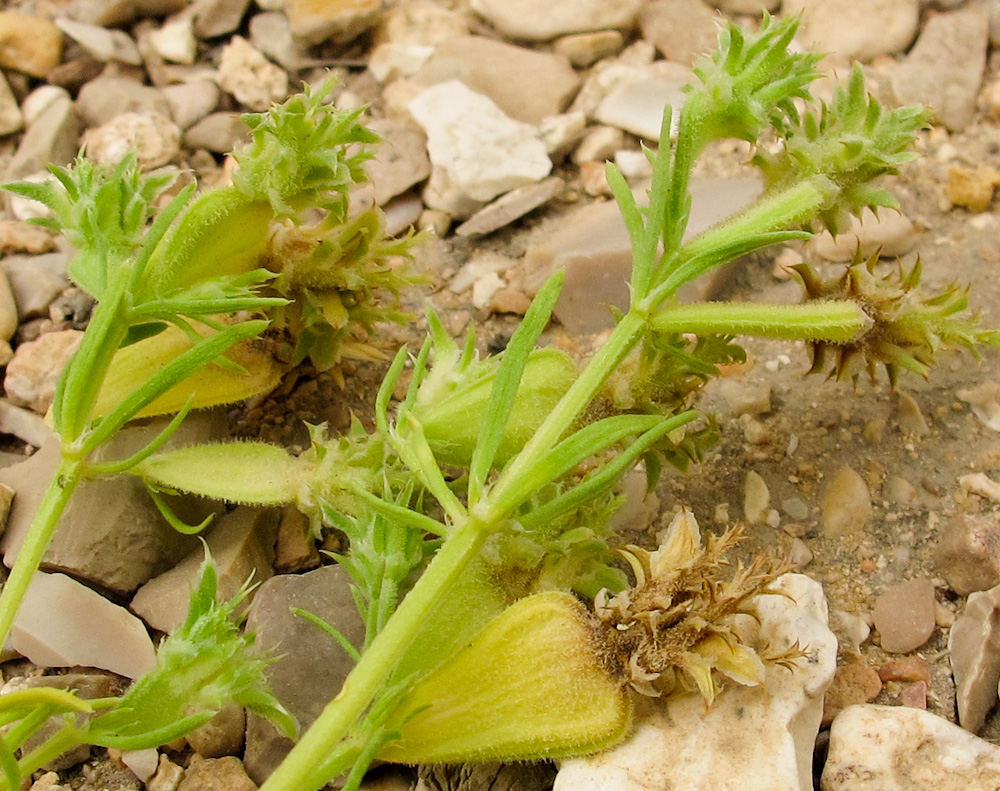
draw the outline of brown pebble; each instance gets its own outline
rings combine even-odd
[[[824,726],[829,724],[839,712],[851,705],[870,702],[876,698],[882,689],[882,683],[877,672],[867,664],[855,662],[838,667],[833,680],[824,697],[824,708],[822,722]]]
[[[892,653],[907,653],[920,647],[929,639],[935,628],[935,600],[933,583],[928,578],[916,578],[892,586],[876,599],[873,611],[873,620],[875,628],[879,633],[883,650]]]
[[[489,307],[492,313],[507,314],[524,315],[530,305],[530,299],[521,291],[517,289],[506,287],[501,287],[494,293]]]
[[[831,537],[855,535],[862,531],[873,513],[869,486],[857,471],[846,465],[838,469],[825,488],[822,496],[821,509],[824,532]]]
[[[977,591],[989,589],[1000,583],[1000,522],[994,517],[976,514],[959,514],[945,524],[934,556],[935,564],[951,588],[958,594],[964,596]]]
[[[867,559],[860,562],[860,570],[864,573],[872,573],[877,570],[877,565],[872,559]]]
[[[898,697],[899,705],[926,710],[927,706],[927,683],[923,681],[918,681],[903,688]]]
[[[884,682],[896,681],[909,682],[918,682],[930,683],[930,665],[924,658],[917,656],[911,656],[891,660],[882,665],[879,670],[880,679]]]
[[[949,171],[946,193],[949,202],[953,205],[967,208],[971,212],[984,212],[988,209],[993,197],[994,189],[1000,176],[996,171],[990,168],[968,168],[960,166],[953,166]]]

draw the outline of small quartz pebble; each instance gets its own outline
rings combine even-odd
[[[565,36],[554,42],[553,47],[554,52],[567,58],[574,67],[581,68],[586,68],[592,65],[600,59],[612,56],[620,52],[623,46],[623,36],[618,30],[604,30],[588,33],[574,34]]]
[[[766,665],[764,685],[753,687],[727,685],[708,708],[698,694],[678,695],[648,701],[639,711],[633,733],[619,746],[599,755],[562,761],[553,791],[662,791],[668,788],[689,791],[805,791],[812,789],[811,774],[813,749],[822,713],[823,695],[833,676],[836,662],[836,638],[826,625],[827,611],[820,584],[800,574],[785,574],[774,584],[785,596],[762,596],[756,607],[761,623],[761,639],[777,649],[799,640],[809,659],[793,661],[788,669]]]
[[[860,220],[852,216],[848,229],[834,237],[826,230],[809,242],[814,252],[827,260],[840,262],[853,260],[859,249],[863,257],[878,255],[889,258],[899,257],[910,251],[916,245],[918,234],[914,224],[903,212],[882,208],[878,215],[866,208],[863,212]]]
[[[929,639],[935,628],[934,589],[933,583],[928,578],[916,578],[892,586],[877,598],[873,610],[874,629],[879,633],[883,650],[892,653],[907,653],[920,647]]]
[[[240,759],[232,756],[213,759],[200,758],[196,756],[191,762],[178,786],[176,791],[257,791],[257,786],[248,776]]]
[[[37,572],[33,578],[11,629],[11,645],[19,653],[42,667],[59,667],[78,666],[102,668],[134,680],[155,666],[155,651],[145,627],[134,615],[66,575]]]
[[[648,69],[637,72],[634,77],[619,82],[602,100],[593,116],[602,123],[617,127],[648,140],[657,141],[660,137],[664,109],[668,104],[674,109],[673,122],[678,118],[678,111],[686,99],[686,95],[682,89],[691,80],[691,74],[684,68],[667,60],[655,63]]]
[[[994,431],[1000,432],[1000,382],[985,382],[969,389],[963,389],[956,392],[957,397],[962,401],[969,404],[972,411],[983,424]]]
[[[962,513],[957,515],[944,524],[934,555],[934,560],[937,568],[953,591],[962,596],[978,591],[986,590],[1000,584],[1000,520],[990,515]]]
[[[184,768],[170,761],[166,755],[160,755],[158,765],[154,774],[146,783],[146,791],[176,791],[184,775]]]
[[[58,28],[69,37],[78,43],[89,55],[102,62],[115,61],[131,65],[139,65],[143,62],[134,40],[125,31],[87,24],[64,18],[54,21]]]
[[[967,732],[940,716],[915,708],[900,706],[858,705],[846,709],[833,723],[827,757],[821,780],[822,791],[995,791],[1000,785],[1000,748]]]
[[[900,692],[898,699],[900,705],[917,709],[926,710],[927,706],[927,694],[928,686],[926,681],[919,681],[914,683],[906,685]]]
[[[161,28],[150,32],[149,39],[159,56],[165,60],[176,63],[187,64],[193,64],[197,57],[197,40],[194,34],[194,17],[188,13],[165,22]]]
[[[156,771],[159,761],[159,755],[156,749],[149,748],[138,750],[124,751],[121,756],[122,763],[132,771],[141,782],[146,783],[152,778]]]
[[[882,682],[878,673],[870,665],[859,662],[852,662],[838,667],[832,682],[824,697],[823,724],[828,725],[845,708],[860,703],[867,703],[875,699],[882,689]]]
[[[22,111],[6,77],[0,74],[0,135],[6,135],[18,131],[23,127],[25,119]]]
[[[653,0],[644,5],[639,15],[640,27],[643,37],[654,44],[667,60],[691,66],[697,57],[715,48],[718,35],[716,13],[701,0]]]
[[[823,491],[821,506],[823,528],[827,535],[833,537],[855,535],[861,532],[865,527],[872,514],[872,506],[870,493],[867,483],[855,470],[845,465],[838,469],[829,481]]]
[[[753,525],[764,520],[770,504],[770,495],[768,487],[763,478],[755,471],[751,470],[746,474],[744,489],[744,515],[748,524]]]
[[[457,227],[455,231],[458,236],[469,236],[489,233],[507,225],[537,208],[555,197],[563,189],[563,182],[559,177],[553,176],[534,184],[530,184],[510,191],[478,211],[474,215]]]
[[[1000,502],[1000,484],[992,479],[984,473],[979,472],[961,476],[959,479],[959,483],[963,489],[979,496],[995,502]]]
[[[963,612],[956,620],[949,633],[948,648],[956,689],[958,720],[962,727],[976,734],[983,726],[989,712],[997,703],[1000,678],[1000,587],[994,587],[986,591],[972,593],[968,598]]]
[[[218,81],[221,88],[232,95],[241,103],[253,111],[262,112],[268,109],[275,103],[284,100],[288,94],[289,87],[287,74],[285,70],[272,63],[245,39],[235,35],[223,48],[218,73]]]

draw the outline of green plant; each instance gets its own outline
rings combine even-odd
[[[895,204],[872,180],[896,173],[926,115],[915,109],[886,110],[866,94],[859,69],[828,105],[816,107],[809,92],[817,57],[787,51],[797,22],[765,19],[757,35],[724,27],[718,52],[700,61],[672,142],[667,109],[659,152],[647,152],[654,171],[648,206],[639,206],[621,174],[610,165],[607,173],[633,242],[631,303],[603,344],[582,367],[561,352],[537,347],[561,288],[561,274],[543,286],[502,355],[479,358],[473,333],[460,347],[431,313],[430,336],[412,359],[404,348],[395,356],[376,399],[373,431],[357,425],[340,438],[314,426],[312,447],[298,456],[260,442],[148,450],[120,465],[78,468],[76,475],[129,471],[150,485],[254,504],[297,503],[314,521],[341,528],[352,544],[342,562],[352,578],[368,632],[345,686],[262,788],[266,791],[307,791],[346,771],[352,788],[375,757],[412,761],[558,756],[602,749],[627,733],[631,714],[629,687],[648,695],[696,688],[710,701],[725,678],[760,684],[760,662],[792,663],[798,655],[795,645],[765,656],[741,641],[731,623],[782,569],[762,561],[722,579],[723,554],[736,535],[702,540],[693,519],[682,513],[658,551],[624,550],[637,581],[631,588],[613,563],[609,518],[617,505],[616,484],[642,459],[652,484],[662,463],[686,464],[711,440],[713,426],[689,407],[691,397],[724,363],[742,358],[735,334],[796,339],[923,373],[937,345],[1000,341],[960,315],[966,306],[955,292],[932,298],[915,297],[916,275],[880,285],[854,266],[843,285],[823,285],[802,269],[808,300],[800,305],[677,302],[679,287],[746,252],[810,236],[812,227],[838,229],[846,215]],[[768,181],[764,196],[740,214],[685,243],[692,165],[709,141],[732,135],[755,143],[769,134],[782,144],[752,160]],[[324,126],[320,105],[306,96],[286,130],[279,112],[265,139],[274,162],[301,161],[324,187],[306,189],[288,177],[232,194],[233,210],[270,220],[316,202],[335,215],[343,200],[343,182],[359,177],[348,161],[334,168],[303,155],[307,116]],[[289,324],[314,329],[315,306],[279,305],[249,292],[267,279],[253,270],[226,275],[241,300],[259,300],[258,309],[279,309]],[[133,243],[127,260],[175,262],[202,245],[226,246],[191,213],[175,227],[183,253],[153,256]],[[58,408],[67,448],[85,431],[106,438],[126,420],[94,419],[64,393]],[[315,256],[293,260],[283,295],[298,300],[300,286],[340,289],[338,275],[314,279]],[[107,361],[128,337],[157,329],[122,312],[111,315],[115,344],[98,346]],[[256,235],[240,240],[249,266],[276,259]],[[307,251],[358,249],[327,235],[325,247],[307,229]],[[413,372],[400,404],[390,405],[408,362]],[[566,590],[596,597],[594,614]],[[164,235],[180,207],[150,229]],[[155,288],[192,285],[170,274]],[[71,229],[78,219],[67,210],[60,219]],[[51,520],[68,493],[48,507]],[[72,364],[62,390],[72,393]],[[511,685],[528,691],[512,698]]]

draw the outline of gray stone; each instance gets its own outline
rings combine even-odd
[[[1000,786],[1000,748],[972,735],[941,717],[915,708],[902,706],[858,705],[847,709],[834,721],[830,734],[828,754],[821,778],[821,791],[993,791]]]
[[[606,29],[627,29],[633,25],[642,0],[618,0],[611,2],[604,0],[552,0],[542,3],[532,0],[472,0],[470,7],[500,32],[511,38],[533,41],[545,41],[562,35]]]
[[[686,65],[692,65],[697,57],[715,48],[718,35],[717,23],[718,15],[701,0],[654,0],[643,6],[639,16],[641,32],[644,38],[654,44],[666,59]]]
[[[760,16],[763,11],[774,12],[779,6],[782,0],[708,0],[708,4],[727,13],[745,15]]]
[[[892,653],[909,653],[927,642],[935,629],[935,599],[933,583],[929,579],[921,577],[893,585],[876,599],[872,613],[873,625],[879,634],[883,650]]]
[[[217,153],[229,153],[237,143],[247,141],[250,137],[250,132],[248,127],[240,114],[231,112],[218,112],[210,114],[195,124],[187,130],[183,138],[183,143],[186,148],[203,149]]]
[[[67,253],[57,252],[35,256],[21,255],[7,255],[0,264],[7,276],[17,309],[19,322],[48,315],[49,307],[62,291],[70,285],[66,274],[69,257]]]
[[[383,118],[370,121],[367,126],[382,138],[377,148],[377,156],[367,162],[365,166],[371,181],[371,189],[376,205],[382,206],[392,198],[403,193],[430,175],[431,167],[426,148],[427,137],[418,125],[404,118]]]
[[[258,509],[240,506],[220,518],[204,535],[209,552],[216,563],[219,581],[218,596],[223,602],[232,599],[246,584],[261,582],[271,577],[279,513],[274,509]],[[205,551],[199,547],[171,569],[151,579],[140,587],[131,601],[130,608],[148,624],[159,631],[170,633],[183,623],[187,615],[191,590],[197,585]]]
[[[622,746],[589,758],[563,760],[553,791],[651,791],[670,788],[688,791],[811,791],[813,748],[822,716],[823,696],[833,677],[836,665],[837,641],[827,625],[827,608],[820,584],[802,575],[786,574],[775,583],[787,596],[761,596],[757,601],[761,641],[776,649],[796,643],[805,648],[808,658],[795,661],[790,670],[773,665],[766,666],[764,684],[754,687],[726,686],[709,708],[697,693],[647,701],[638,708],[634,732]]]
[[[43,171],[50,165],[66,165],[74,159],[78,151],[81,125],[72,101],[67,95],[54,98],[32,121],[23,135],[5,173],[6,179],[17,179]]]
[[[141,4],[148,5],[155,2],[178,2],[182,0],[72,0],[65,9],[68,17],[79,22],[95,26],[108,27],[127,25],[134,20],[138,12],[146,13],[146,9],[137,7]]]
[[[290,23],[285,13],[276,12],[257,13],[251,18],[249,27],[250,43],[263,54],[289,71],[307,67],[319,63],[309,56],[307,50],[298,43],[292,34]]]
[[[409,103],[409,110],[428,135],[428,152],[433,166],[432,187],[436,176],[438,191],[455,190],[459,199],[484,202],[517,187],[539,181],[549,174],[552,165],[534,128],[509,118],[488,98],[472,91],[461,82],[455,80],[432,86]],[[425,192],[425,201],[431,207],[447,211],[454,206],[432,202],[432,196]]]
[[[223,708],[208,722],[186,735],[185,740],[202,758],[219,758],[227,756],[236,756],[242,753],[245,738],[246,718],[245,710],[240,705],[230,704]]]
[[[195,0],[188,7],[188,11],[195,19],[195,33],[200,39],[213,38],[234,32],[240,25],[249,5],[249,0]]]
[[[124,76],[106,75],[89,82],[81,88],[77,100],[77,108],[81,118],[87,127],[97,127],[124,113],[152,111],[170,117],[170,105],[159,89],[144,85],[137,80]]]
[[[139,51],[134,40],[124,31],[85,23],[64,18],[56,19],[56,24],[63,33],[80,45],[82,49],[94,58],[103,62],[115,61],[131,65],[140,65],[142,61]]]
[[[524,186],[507,193],[486,206],[460,225],[456,230],[456,235],[465,236],[486,234],[505,226],[547,202],[560,193],[564,185],[560,177],[552,176],[538,183]]]
[[[553,47],[554,52],[567,58],[572,65],[578,68],[587,68],[602,59],[616,55],[622,50],[624,40],[620,31],[614,30],[605,30],[588,33],[574,34],[562,37],[554,42]]]
[[[939,122],[955,132],[964,129],[973,119],[977,94],[982,84],[988,45],[988,11],[983,5],[972,5],[953,12],[931,15],[925,24],[916,43],[892,77],[892,90],[900,104],[920,104],[929,106]]]
[[[113,480],[94,480],[81,483],[75,491],[43,560],[43,568],[66,572],[118,593],[130,593],[153,576],[171,567],[198,545],[196,538],[179,534],[162,517],[139,480],[126,477]],[[6,566],[12,566],[49,481],[59,463],[60,453],[58,439],[54,435],[34,455],[20,464],[0,470],[0,481],[14,488],[17,494],[6,531],[0,543]],[[192,414],[168,443],[194,443],[224,436],[224,414],[217,409]],[[105,460],[125,458],[136,452],[154,438],[166,422],[159,420],[143,427],[126,427],[97,456]],[[205,501],[170,497],[171,507],[189,524],[197,524],[215,507]]]
[[[963,513],[955,516],[944,525],[934,556],[936,566],[951,588],[960,595],[965,596],[973,592],[986,590],[1000,584],[1000,520],[994,515]]]
[[[668,62],[658,62],[645,68],[634,70],[630,76],[620,80],[615,85],[599,103],[594,113],[594,118],[602,123],[618,127],[647,140],[659,141],[664,110],[668,104],[673,108],[672,131],[676,131],[676,123],[679,109],[683,106],[686,96],[682,89],[691,79],[690,73],[684,68]]]
[[[307,47],[329,41],[340,44],[347,43],[376,24],[379,20],[384,8],[383,0],[288,0],[288,11],[293,35],[300,46]]]
[[[539,52],[478,36],[463,36],[440,43],[428,61],[412,78],[415,83],[426,86],[457,79],[473,90],[490,98],[509,118],[536,125],[547,117],[562,112],[579,87],[580,79],[564,56]]]
[[[168,85],[163,88],[163,93],[171,109],[171,116],[180,129],[187,130],[216,110],[221,96],[218,85],[209,79],[198,79],[187,83]]]
[[[66,575],[36,572],[12,626],[10,638],[12,648],[37,665],[44,667],[96,667],[134,679],[155,667],[155,649],[146,629],[140,620],[123,608]]]
[[[783,0],[782,15],[802,14],[802,21],[797,38],[803,44],[812,49],[864,61],[879,55],[889,55],[905,50],[916,34],[919,22],[919,0],[873,0],[863,3],[852,0]]]
[[[289,611],[291,607],[297,607],[313,614],[335,627],[357,647],[364,642],[364,628],[350,590],[349,578],[343,568],[333,564],[301,575],[286,575],[273,577],[261,586],[249,611],[247,629],[256,633],[256,646],[279,657],[266,671],[272,691],[296,718],[303,729],[312,724],[326,705],[340,690],[354,662],[327,633]],[[249,775],[257,783],[263,782],[290,749],[293,744],[264,719],[251,713],[248,717],[247,742],[244,760]]]
[[[972,593],[968,598],[963,612],[951,627],[948,643],[949,656],[956,687],[958,722],[969,731],[976,734],[982,728],[989,713],[997,703],[1000,678],[1000,587],[994,587],[989,590]]]

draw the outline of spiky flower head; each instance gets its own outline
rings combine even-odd
[[[926,296],[918,290],[923,268],[919,260],[907,271],[900,261],[895,268],[881,275],[876,272],[878,255],[863,259],[859,251],[840,276],[827,280],[821,279],[809,264],[801,264],[793,268],[804,289],[808,300],[850,299],[860,306],[872,320],[872,324],[857,338],[845,343],[811,342],[813,362],[809,373],[826,372],[837,380],[850,379],[856,383],[863,369],[874,383],[879,364],[884,366],[891,384],[895,388],[901,368],[926,377],[938,351],[943,348],[965,348],[979,359],[978,344],[1000,345],[1000,331],[979,329],[976,315],[967,313],[969,288],[953,284],[939,293]]]
[[[698,525],[691,511],[684,509],[674,518],[658,550],[651,552],[632,545],[622,551],[636,578],[636,585],[610,598],[606,593],[594,600],[597,616],[605,625],[612,650],[627,675],[629,684],[642,695],[655,696],[697,691],[711,704],[725,678],[749,686],[763,684],[765,661],[786,665],[802,654],[796,646],[772,656],[747,643],[740,616],[754,618],[754,602],[757,596],[770,592],[768,586],[788,568],[761,555],[748,566],[738,563],[727,576],[723,571],[731,568],[725,554],[741,537],[741,528],[734,528],[719,536],[709,534],[703,543]]]

